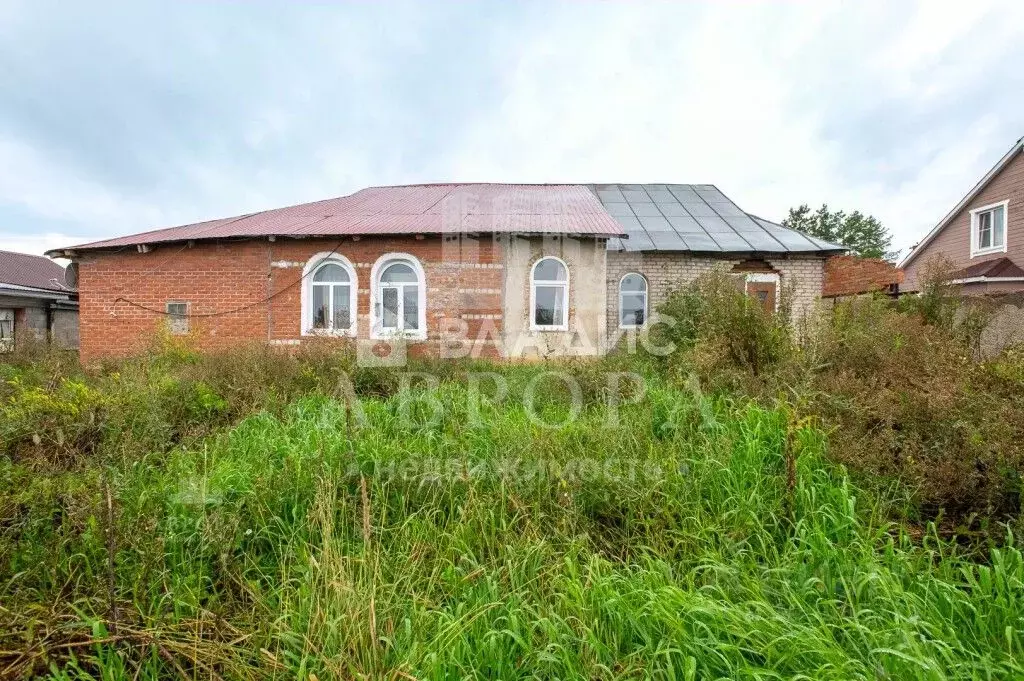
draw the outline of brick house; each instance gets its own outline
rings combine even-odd
[[[367,188],[345,197],[128,236],[48,252],[78,263],[81,304],[81,354],[84,361],[142,351],[161,328],[191,337],[199,347],[212,349],[250,341],[292,346],[319,336],[356,338],[362,347],[409,345],[412,351],[455,356],[525,357],[601,354],[624,332],[645,326],[651,313],[672,289],[714,267],[734,271],[767,308],[777,305],[781,291],[791,291],[795,312],[806,315],[821,295],[824,258],[845,250],[745,213],[711,185],[567,185],[443,184]]]
[[[72,349],[78,346],[78,310],[77,293],[71,282],[67,281],[65,268],[45,257],[0,250],[0,353],[10,352],[20,343],[52,341],[56,346]]]
[[[986,295],[1024,292],[1024,176],[1024,138],[1020,138],[1011,148],[949,213],[918,243],[900,264],[905,276],[900,292],[916,292],[920,290],[922,276],[930,264],[940,259],[947,261],[954,268],[953,281],[960,284],[964,295]]]

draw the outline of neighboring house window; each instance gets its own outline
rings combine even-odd
[[[647,320],[648,288],[647,281],[640,273],[628,273],[620,280],[619,291],[619,306],[620,328],[635,328],[643,326]]]
[[[531,330],[566,330],[568,326],[568,294],[569,288],[568,269],[562,261],[554,257],[547,257],[535,262],[531,275]]]
[[[352,333],[355,320],[355,277],[344,264],[334,261],[328,261],[318,266],[312,277],[311,288],[311,316],[309,328],[322,333],[347,334]]]
[[[10,309],[0,309],[0,353],[10,352],[14,350],[14,310]]]
[[[188,302],[171,301],[166,303],[166,311],[168,318],[168,325],[170,332],[175,335],[183,335],[188,334],[189,330],[188,307]]]
[[[373,337],[382,338],[399,335],[415,339],[426,339],[426,306],[424,273],[418,260],[410,255],[393,254],[382,257],[373,267]]]
[[[1008,201],[981,207],[971,211],[971,257],[998,252],[1006,252],[1006,232]]]

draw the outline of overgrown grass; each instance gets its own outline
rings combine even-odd
[[[109,429],[127,407],[99,407],[100,433],[89,458],[29,456],[25,450],[64,451],[54,440],[21,440],[1,459],[0,590],[0,677],[38,675],[57,679],[258,678],[833,678],[1008,678],[1022,675],[1024,568],[1017,540],[1010,534],[980,562],[931,530],[913,536],[889,521],[900,498],[858,490],[828,457],[826,433],[785,404],[761,406],[650,377],[644,402],[624,407],[618,426],[609,427],[600,365],[571,364],[586,400],[580,417],[564,428],[545,428],[532,420],[517,395],[543,367],[493,367],[509,380],[511,398],[474,404],[469,385],[450,364],[438,389],[394,393],[392,378],[356,383],[366,417],[362,421],[317,378],[291,396],[289,372],[281,368],[270,396],[252,386],[248,417],[227,407],[214,419],[182,406],[158,412],[172,430],[192,433],[164,447],[146,427],[131,442],[153,445],[132,449]],[[147,409],[170,375],[201,380],[219,401],[228,391],[203,359],[164,356],[121,367],[120,373],[76,378],[106,406],[129,381]],[[552,423],[566,415],[565,395],[549,389],[536,407]],[[323,357],[318,369],[329,375],[348,361]],[[61,379],[49,383],[56,400],[69,389]],[[427,400],[445,405],[439,420]]]
[[[983,305],[965,303],[956,291],[940,282],[929,283],[923,296],[892,301],[885,298],[863,298],[840,303],[817,319],[790,320],[781,315],[767,315],[738,290],[723,273],[693,281],[670,298],[661,311],[682,322],[660,331],[678,348],[664,363],[664,372],[679,383],[695,371],[708,389],[724,394],[747,396],[770,405],[782,401],[794,404],[801,414],[821,417],[830,437],[829,457],[847,466],[860,485],[882,490],[896,484],[910,492],[908,513],[919,521],[942,519],[942,524],[984,530],[989,519],[1013,519],[1021,513],[1021,475],[1024,470],[1024,353],[1013,348],[986,360],[978,354],[978,340],[984,325]]]
[[[624,356],[523,366],[419,361],[402,372],[358,367],[349,349],[315,344],[291,355],[260,346],[204,356],[166,339],[151,354],[85,373],[69,355],[31,351],[0,367],[0,678],[107,679],[209,678],[240,679],[662,678],[667,679],[996,679],[1024,677],[1024,563],[1017,537],[1024,389],[1024,361],[1016,351],[983,363],[973,356],[952,302],[939,291],[899,307],[873,299],[842,306],[821,325],[793,327],[749,304],[727,281],[709,278],[679,292],[664,309],[678,319],[670,357]],[[642,375],[644,391],[624,371]]]

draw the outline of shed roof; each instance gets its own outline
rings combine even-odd
[[[611,239],[608,243],[609,250],[637,251],[690,251],[714,253],[808,253],[831,254],[847,251],[844,246],[827,242],[746,213],[712,184],[596,184],[590,186],[607,210],[622,226],[628,237]]]
[[[65,268],[50,259],[41,256],[0,250],[0,284],[7,284],[13,286],[62,292],[66,293],[74,291],[65,285]]]

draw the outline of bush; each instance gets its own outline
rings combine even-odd
[[[700,376],[710,378],[716,386],[746,384],[745,378],[762,379],[787,359],[793,349],[793,340],[788,318],[785,314],[766,313],[760,305],[738,288],[736,278],[724,272],[715,271],[672,293],[657,311],[667,321],[654,327],[658,343],[675,345],[676,351],[670,356],[670,365],[696,371]],[[785,311],[789,305],[780,305],[780,310]]]

